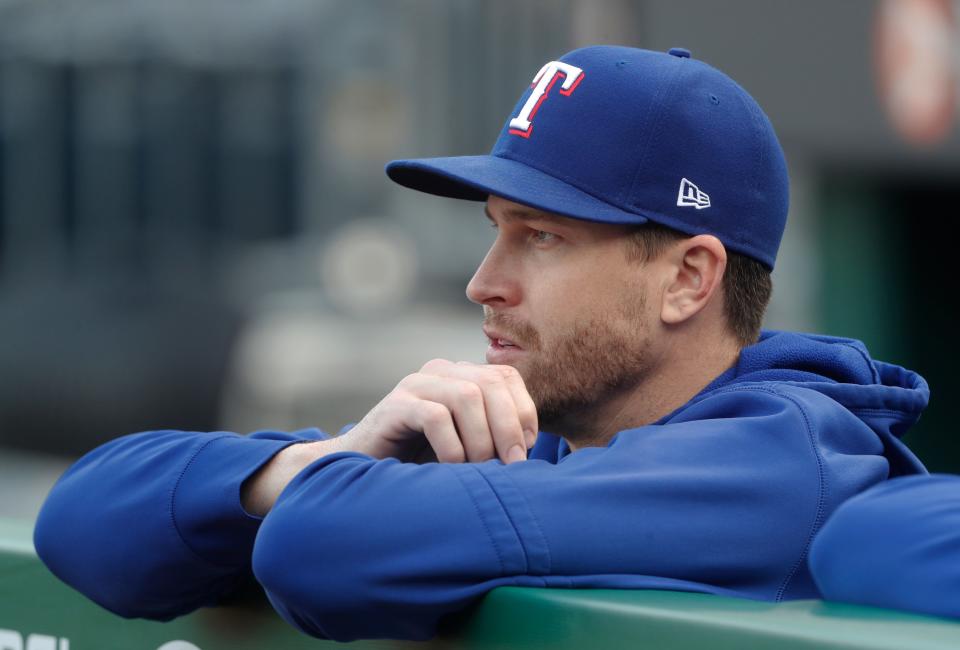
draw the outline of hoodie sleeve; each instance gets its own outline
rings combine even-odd
[[[231,433],[149,432],[122,437],[98,447],[77,461],[58,481],[44,503],[33,534],[37,554],[54,574],[104,607],[124,617],[145,617],[165,620],[214,603],[250,574],[250,555],[261,520],[245,513],[240,502],[241,483],[283,448],[299,440],[313,440],[324,436],[317,430],[307,430],[293,434],[262,432],[245,438]]]
[[[811,571],[825,599],[879,607],[900,609],[936,616],[960,618],[960,475],[931,475],[902,477],[887,481],[844,503],[831,517],[814,542],[810,557]]]
[[[839,405],[815,405],[769,390],[742,390],[717,394],[687,408],[669,423],[621,432],[609,447],[578,450],[555,464],[538,459],[516,464],[412,465],[349,454],[333,454],[309,466],[290,483],[264,521],[254,546],[253,571],[281,616],[308,634],[345,641],[361,638],[427,639],[434,635],[439,620],[499,585],[697,590],[771,600],[815,595],[804,567],[809,541],[835,500],[831,475],[854,472],[838,490],[883,479],[887,470],[880,443],[866,427]],[[836,445],[822,442],[842,427],[847,431]]]

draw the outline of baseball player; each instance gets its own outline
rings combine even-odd
[[[808,547],[826,517],[844,500],[889,477],[926,471],[898,438],[917,418],[929,399],[926,383],[912,372],[871,359],[863,345],[853,340],[759,330],[789,203],[785,161],[773,127],[753,99],[730,78],[679,48],[666,53],[600,45],[574,51],[541,67],[509,115],[490,155],[399,161],[387,165],[387,175],[404,186],[442,196],[481,202],[497,237],[467,288],[469,298],[483,307],[487,365],[436,359],[413,372],[348,432],[332,439],[318,431],[235,433],[147,432],[114,440],[78,460],[53,489],[37,521],[35,547],[55,575],[120,615],[167,619],[216,602],[252,573],[283,618],[308,634],[332,639],[432,637],[439,620],[500,585],[575,588],[657,588],[771,600],[819,597],[807,566]]]

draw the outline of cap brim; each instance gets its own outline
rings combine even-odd
[[[531,207],[565,216],[605,223],[634,224],[644,223],[649,220],[641,215],[623,210],[604,202],[561,180],[518,161],[489,155],[448,157],[391,161],[386,167],[386,173],[396,183],[415,190],[445,197],[477,201],[485,201],[490,194]]]

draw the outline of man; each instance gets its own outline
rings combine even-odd
[[[787,178],[783,155],[770,123],[749,95],[729,78],[677,48],[665,54],[617,47],[579,49],[545,65],[514,108],[490,156],[393,162],[386,169],[393,181],[434,194],[481,201],[497,237],[466,291],[484,310],[488,366],[435,359],[405,379],[348,433],[328,440],[316,431],[252,434],[151,432],[114,440],[81,459],[54,488],[37,523],[36,548],[53,572],[111,610],[127,616],[172,617],[216,601],[252,571],[281,615],[306,633],[341,640],[363,637],[429,638],[443,615],[458,610],[498,585],[676,589],[772,600],[818,596],[805,563],[809,544],[824,519],[845,499],[893,475],[923,473],[922,465],[896,438],[917,419],[929,396],[924,380],[909,371],[871,360],[858,341],[759,331],[787,209]]]

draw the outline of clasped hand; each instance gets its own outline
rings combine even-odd
[[[538,428],[536,408],[518,371],[510,366],[476,364],[435,359],[427,363],[417,372],[407,376],[351,430],[343,436],[348,448],[379,458],[393,457],[405,461],[422,462],[428,459],[451,463],[480,462],[499,457],[505,464],[524,460],[535,441]]]
[[[447,463],[478,462],[498,458],[505,463],[523,461],[536,439],[538,425],[536,408],[518,371],[510,366],[476,364],[435,359],[427,363],[417,372],[407,376],[350,431],[333,439],[289,446],[275,456],[243,484],[242,505],[251,515],[264,516],[290,481],[306,466],[329,454],[346,451],[360,452],[378,459],[395,458],[407,462],[437,461]]]

